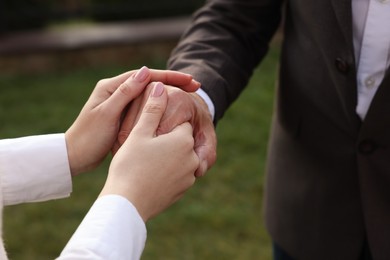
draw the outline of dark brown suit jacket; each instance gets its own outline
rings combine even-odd
[[[296,259],[358,259],[364,240],[368,241],[374,259],[390,259],[390,78],[389,71],[375,96],[363,124],[355,113],[357,100],[356,68],[352,38],[352,23],[351,0],[290,0],[285,3],[284,36],[277,93],[277,101],[269,146],[266,191],[266,225],[274,241]],[[169,63],[170,68],[191,73],[200,82],[216,106],[216,121],[222,117],[224,112],[244,88],[254,69],[267,52],[268,44],[280,22],[284,3],[280,0],[210,0],[207,5],[194,15],[194,21],[173,53]]]

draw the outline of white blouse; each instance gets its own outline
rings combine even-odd
[[[52,134],[11,139],[0,140],[0,195],[3,199],[0,206],[29,202],[35,202],[68,197],[72,190],[72,183],[64,134]],[[143,251],[146,239],[146,229],[145,224],[134,206],[126,198],[116,195],[107,195],[97,199],[61,254],[58,259],[139,259]],[[0,259],[6,259],[4,254],[0,249]]]

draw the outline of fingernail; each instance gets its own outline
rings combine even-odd
[[[134,76],[134,79],[140,82],[143,82],[147,77],[149,73],[149,69],[145,66],[144,66],[139,70],[138,70]]]
[[[151,96],[153,97],[157,97],[161,96],[164,90],[164,86],[161,82],[157,82],[154,86],[153,91],[152,89]]]

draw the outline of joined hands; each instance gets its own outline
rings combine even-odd
[[[131,71],[112,78],[104,79],[98,82],[94,90],[74,123],[65,133],[70,169],[73,176],[96,168],[112,149],[114,156],[111,163],[107,180],[100,196],[111,194],[117,194],[125,197],[134,204],[144,221],[156,215],[180,198],[187,189],[194,184],[195,177],[203,176],[209,167],[216,161],[216,140],[213,123],[206,104],[195,92],[200,86],[190,75],[173,71],[151,70],[144,67],[139,70]]]

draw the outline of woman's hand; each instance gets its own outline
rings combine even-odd
[[[162,83],[151,83],[152,89],[137,123],[124,143],[116,153],[111,163],[108,178],[100,196],[111,194],[117,194],[126,197],[137,209],[145,222],[162,211],[180,198],[187,189],[195,183],[195,178],[194,174],[199,166],[199,159],[194,150],[194,142],[192,128],[189,123],[185,123],[178,126],[168,133],[157,136],[157,130],[166,108],[168,99],[167,95],[167,91]]]
[[[101,80],[97,84],[89,99],[81,111],[78,117],[71,127],[66,131],[65,135],[71,172],[73,176],[86,171],[94,169],[105,157],[111,149],[116,138],[119,130],[123,113],[130,102],[142,93],[146,86],[152,81],[157,81],[168,82],[182,88],[187,91],[193,91],[197,89],[200,84],[193,80],[190,75],[172,71],[150,70],[144,67],[139,70],[131,71],[115,77]]]
[[[163,134],[169,132],[178,125],[188,122],[192,125],[193,131],[193,135],[195,139],[195,151],[200,159],[200,166],[195,173],[196,177],[202,177],[210,167],[215,163],[216,159],[217,140],[214,125],[206,103],[203,100],[197,93],[190,93],[176,87],[166,86],[168,94],[168,102],[166,110],[161,120],[157,134]],[[133,101],[124,119],[116,141],[113,148],[113,154],[117,150],[128,137],[137,121],[149,95],[148,90],[146,90],[138,97]]]

